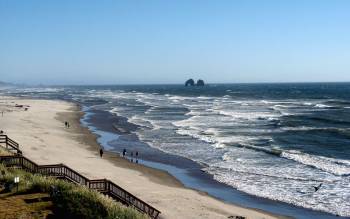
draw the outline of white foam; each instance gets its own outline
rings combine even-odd
[[[316,104],[315,107],[318,108],[331,108],[332,106],[327,105],[323,104]]]
[[[350,128],[345,128],[329,127],[313,127],[303,126],[300,126],[296,127],[282,127],[281,130],[286,131],[324,131],[322,130],[334,131],[345,132],[350,131]]]
[[[146,119],[138,115],[135,115],[133,116],[129,119],[128,118],[128,122],[135,124],[140,126],[149,128],[150,129],[155,127]]]
[[[226,147],[226,145],[221,143],[216,143],[215,142],[214,147],[218,149],[222,149]]]
[[[253,120],[270,119],[278,117],[278,115],[267,112],[245,112],[233,111],[221,110],[217,110],[217,111],[219,114],[231,117],[235,119],[239,119],[248,120],[252,121]]]
[[[264,104],[269,104],[274,103],[274,102],[263,100],[259,101]]]
[[[168,96],[170,100],[185,100],[190,98],[184,96],[180,96],[174,95],[176,96]]]
[[[321,211],[328,212],[342,216],[350,216],[350,205],[347,198],[348,193],[344,194],[345,196],[338,197],[337,192],[343,191],[343,187],[344,185],[336,181],[328,184],[324,183],[320,190],[316,193],[314,193],[313,186],[319,185],[319,181],[306,180],[302,179],[289,179],[285,180],[279,177],[259,175],[255,175],[250,173],[225,171],[214,169],[207,171],[214,174],[214,179],[232,186],[246,193],[284,202],[303,207]]]
[[[304,102],[303,105],[308,106],[310,106],[314,104],[310,102],[309,102]]]
[[[200,111],[192,110],[189,111],[189,112],[184,115],[191,116],[198,116],[202,114]]]
[[[292,106],[284,105],[277,104],[272,107],[279,108],[289,108]]]
[[[321,156],[318,156],[302,153],[298,151],[284,151],[281,153],[281,157],[282,157],[293,160],[306,165],[314,167],[319,169],[339,176],[346,175],[350,175],[350,161],[338,159],[334,159]]]
[[[208,136],[202,135],[198,132],[200,131],[192,130],[180,129],[175,132],[181,135],[191,136],[191,137],[202,140],[203,141],[210,143],[216,143],[216,141],[214,137],[212,136]]]
[[[328,212],[344,216],[350,216],[350,203],[348,199],[350,196],[350,177],[338,176],[325,172],[319,169],[286,159],[276,156],[269,156],[260,151],[248,150],[245,148],[232,148],[222,156],[222,161],[211,165],[204,170],[214,175],[214,179],[232,186],[241,191],[254,195],[293,204],[307,208]],[[321,189],[315,194],[313,187],[321,183],[323,182]]]
[[[197,99],[208,100],[214,99],[212,98],[214,97],[206,96],[201,96],[197,97]]]

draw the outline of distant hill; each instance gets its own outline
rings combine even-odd
[[[1,81],[0,82],[0,87],[6,87],[15,86],[13,84]]]
[[[0,85],[7,85],[8,83],[1,81],[0,80]]]

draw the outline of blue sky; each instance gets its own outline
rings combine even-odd
[[[74,0],[40,1],[0,0],[0,80],[12,82],[36,84],[128,84],[151,83],[182,83],[189,78],[201,78],[208,82],[298,82],[321,81],[350,81],[350,1],[295,0],[275,1],[261,0],[199,1],[156,1],[152,0],[136,1],[104,1]]]

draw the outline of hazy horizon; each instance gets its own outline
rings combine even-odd
[[[50,85],[171,84],[183,84],[188,78],[201,79],[208,83],[292,83],[315,82],[343,82],[350,81],[350,42],[350,31],[348,27],[350,2],[341,0],[333,1],[225,1],[216,2],[208,1],[176,1],[172,2],[156,1],[67,1],[49,2],[36,0],[23,2],[0,0],[0,80],[5,82],[34,85],[39,84]]]
[[[123,86],[136,85],[134,86],[141,85],[184,85],[187,79],[191,79],[189,77],[182,82],[169,82],[161,83],[163,82],[155,83],[150,82],[148,83],[131,83],[133,82],[127,83],[86,83],[82,84],[76,83],[35,83],[37,82],[30,83],[11,81],[0,81],[0,83],[3,82],[7,84],[19,85],[28,86]],[[277,82],[272,81],[250,82],[217,82],[205,81],[206,86],[207,85],[221,85],[230,84],[316,84],[318,83],[323,84],[342,83],[350,83],[350,79],[349,81],[275,81]]]

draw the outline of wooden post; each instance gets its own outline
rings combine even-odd
[[[8,137],[9,136],[5,135],[5,140],[6,148],[8,151]]]

